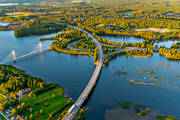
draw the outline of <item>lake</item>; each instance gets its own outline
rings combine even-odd
[[[177,43],[179,41],[174,40],[176,41],[166,40],[168,41],[159,41],[159,43],[154,43],[159,45],[157,46],[159,47],[163,47],[164,44],[166,48],[171,48],[171,46],[173,43]]]
[[[119,37],[109,36],[102,36],[100,37],[108,40],[119,42],[123,42],[121,43],[126,42],[124,43],[130,42],[134,43],[138,42],[142,42],[145,40],[143,39],[132,37],[118,36]]]
[[[0,7],[3,6],[11,6],[24,5],[30,5],[32,3],[20,3],[22,4],[18,3],[0,3]]]
[[[150,108],[155,111],[166,114],[172,115],[176,117],[180,118],[180,106],[179,102],[180,96],[180,91],[173,88],[176,86],[180,87],[179,78],[173,76],[180,73],[179,69],[180,65],[178,61],[169,61],[164,57],[160,57],[156,52],[153,57],[147,58],[137,58],[122,56],[118,57],[110,62],[109,66],[103,69],[103,70],[95,90],[89,100],[88,105],[88,111],[86,117],[87,120],[99,120],[106,119],[107,115],[109,115],[108,110],[115,109],[117,108],[119,102],[131,102],[146,106]],[[144,73],[134,72],[138,70],[135,68],[139,68],[143,70],[151,69],[155,71],[158,78],[159,82],[156,82],[148,78]],[[159,86],[137,85],[130,83],[130,80],[134,80],[138,82],[147,83],[156,83],[160,84]],[[164,62],[169,64],[169,66],[165,67],[160,66],[156,65],[160,62]],[[119,120],[125,113],[118,114],[118,118]],[[161,77],[166,77],[163,81]],[[171,79],[167,79],[170,75]]]
[[[100,37],[108,40],[119,42],[123,42],[127,43],[131,42],[134,43],[138,42],[136,43],[141,42],[142,42],[145,40],[141,38],[131,37],[117,36],[119,37],[109,36],[102,36]],[[165,45],[165,47],[170,48],[171,48],[171,45],[176,42],[176,43],[179,41],[175,40],[171,41],[172,40],[165,40],[167,41],[163,40],[165,41],[159,41],[159,43],[155,42],[154,46],[156,44],[158,44],[158,47],[162,47],[163,45],[164,43]]]
[[[9,23],[4,22],[0,22],[0,26],[4,27],[8,25]]]
[[[180,87],[180,82],[178,77],[174,77],[174,75],[180,75],[180,66],[179,61],[175,61],[169,60],[166,57],[160,56],[155,52],[153,57],[143,58],[136,58],[132,57],[120,56],[111,61],[108,66],[104,67],[98,81],[96,86],[89,99],[87,103],[87,110],[85,116],[85,120],[107,120],[109,115],[109,111],[118,107],[118,102],[132,102],[149,107],[153,110],[164,114],[168,114],[180,118],[180,106],[179,102],[180,96],[180,89],[176,89]],[[95,67],[93,63],[93,57],[83,56],[75,56],[67,54],[59,53],[52,51],[48,51],[43,54],[35,56],[20,62],[13,65],[25,71],[30,74],[37,76],[49,82],[55,82],[62,86],[65,90],[65,94],[74,99],[78,99],[77,98],[83,90],[90,79]],[[41,36],[16,38],[13,33],[13,31],[0,31],[0,56],[0,61],[7,57],[12,50],[16,51],[17,56],[30,52],[36,47],[39,42],[38,38],[43,37],[48,37],[56,35],[54,34]],[[137,85],[130,83],[130,80],[134,80],[138,82],[151,83],[155,83],[160,84],[157,86]],[[156,73],[155,75],[142,73],[141,70],[152,70]],[[42,44],[46,47],[50,45],[51,41],[43,41]],[[158,65],[158,63],[168,63],[169,65],[165,67]],[[150,79],[156,75],[158,82]],[[117,114],[119,120],[124,113]],[[135,38],[127,38],[129,42]],[[116,38],[119,39],[123,39],[125,42],[125,38]],[[137,38],[134,42],[138,40]]]
[[[67,54],[58,53],[54,51],[48,51],[41,55],[37,55],[33,57],[30,57],[30,59],[26,59],[23,61],[15,64],[15,66],[26,71],[31,74],[42,78],[49,82],[55,82],[60,84],[65,89],[65,93],[71,97],[75,99],[77,98],[89,80],[92,74],[95,67],[94,68],[93,61],[93,57],[83,56],[74,56]],[[0,37],[1,35],[0,42],[0,47],[1,51],[0,52],[0,61],[2,61],[9,55],[12,50],[16,50],[16,56],[20,56],[26,54],[30,52],[35,48],[36,48],[39,42],[41,41],[37,40],[41,37],[51,37],[55,35],[56,34],[47,35],[43,36],[27,37],[16,38],[14,35],[13,31],[0,31]],[[52,41],[44,41],[43,40],[42,45],[46,47],[49,46]]]

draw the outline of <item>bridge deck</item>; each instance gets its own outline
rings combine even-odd
[[[97,81],[102,69],[103,63],[103,51],[101,45],[97,39],[89,33],[86,31],[76,27],[69,25],[71,27],[75,29],[77,29],[87,34],[88,34],[88,36],[92,38],[93,40],[94,38],[94,41],[98,48],[98,63],[92,76],[90,80],[84,90],[76,101],[72,106],[69,111],[68,114],[65,115],[63,119],[64,120],[70,120],[74,119],[78,112],[80,108],[87,98],[94,87]],[[60,23],[55,22],[58,24]]]
[[[44,49],[39,50],[28,53],[21,56],[17,57],[14,59],[12,59],[2,63],[3,64],[12,64],[13,62],[17,62],[23,59],[26,59],[28,57],[35,55],[35,54],[45,52],[47,49],[48,51],[48,48],[44,48]]]

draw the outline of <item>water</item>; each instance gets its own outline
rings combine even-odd
[[[161,57],[156,53],[153,57],[149,58],[136,58],[121,56],[123,57],[118,57],[110,62],[109,66],[103,69],[102,73],[95,90],[90,99],[87,105],[88,107],[88,111],[86,115],[86,120],[99,120],[106,119],[105,117],[108,113],[106,112],[110,109],[116,109],[118,102],[132,102],[149,107],[153,110],[158,111],[162,113],[172,115],[176,117],[180,118],[180,106],[179,102],[180,96],[180,91],[175,89],[174,90],[174,85],[180,87],[180,83],[178,78],[173,77],[173,75],[180,74],[179,70],[180,66],[179,62],[175,61],[168,61],[165,57]],[[151,69],[155,70],[160,81],[160,86],[135,85],[132,84],[128,81],[133,80],[139,82],[155,82],[152,80],[144,80],[145,75],[143,73],[139,73],[133,72],[137,68],[144,69]],[[158,62],[166,62],[170,64],[168,67],[162,67],[158,66]],[[117,74],[117,71],[128,72],[129,75],[125,74]],[[166,84],[166,81],[173,81],[173,84]],[[165,77],[165,82],[162,82],[161,77]],[[122,114],[117,113],[120,119]],[[168,76],[172,76],[170,80],[167,79]],[[157,71],[155,67],[159,67]],[[131,74],[134,77],[130,77]]]
[[[128,11],[124,13],[128,16],[129,16],[133,13],[137,11]]]
[[[107,119],[109,115],[109,111],[113,109],[117,109],[118,102],[133,102],[139,104],[144,105],[150,108],[155,111],[159,111],[161,113],[172,115],[176,117],[180,118],[180,106],[179,102],[180,96],[180,90],[175,89],[174,86],[180,87],[180,83],[179,78],[173,76],[176,75],[180,75],[180,71],[179,70],[180,66],[179,61],[170,61],[164,57],[160,57],[156,52],[153,57],[147,58],[136,58],[130,57],[120,56],[110,62],[109,66],[103,68],[103,69],[97,84],[87,103],[86,120],[102,120]],[[15,64],[15,66],[26,71],[31,74],[40,77],[49,82],[55,82],[61,85],[65,89],[65,93],[70,97],[77,99],[77,98],[83,90],[90,79],[93,72],[95,68],[93,64],[93,57],[83,56],[74,56],[66,54],[58,53],[53,51],[49,51],[39,56],[35,56]],[[4,59],[12,50],[16,51],[17,56],[27,53],[34,49],[38,45],[39,41],[38,38],[42,36],[30,37],[15,38],[12,31],[0,31],[0,61]],[[130,80],[134,80],[138,82],[149,82],[158,83],[149,79],[144,73],[136,72],[137,71],[136,67],[143,70],[150,69],[154,70],[159,81],[160,86],[134,85],[129,82]],[[170,65],[166,67],[159,66],[156,64],[160,63],[165,62]],[[43,41],[41,45],[50,45],[51,41]],[[118,113],[119,119],[121,118],[122,113]],[[46,35],[42,37],[48,37],[54,35]],[[165,77],[165,79],[161,81],[161,77]],[[171,79],[167,79],[167,77],[171,77]]]
[[[119,42],[123,42],[127,43],[130,42],[134,43],[139,42],[137,43],[142,42],[144,41],[144,39],[132,37],[126,37],[120,36],[116,37],[112,36],[101,36],[101,38],[102,38],[113,41]],[[159,43],[157,43],[157,42],[153,45],[158,44],[158,47],[162,47],[163,45],[164,43],[166,48],[171,48],[171,45],[176,42],[176,43],[179,42],[175,40],[175,41],[168,40],[166,41],[159,41]]]
[[[19,3],[1,3],[0,6],[15,6],[19,5]]]
[[[59,53],[52,51],[48,51],[43,54],[39,56],[39,55],[29,58],[31,59],[26,59],[23,61],[15,64],[15,66],[26,71],[30,74],[40,77],[45,80],[49,82],[55,82],[59,84],[63,87],[65,88],[65,93],[69,96],[75,99],[79,96],[85,86],[89,80],[94,70],[93,59],[92,57],[84,56],[74,56],[66,54]],[[13,49],[14,50],[16,51],[16,57],[17,57],[30,52],[39,44],[39,42],[38,38],[43,37],[49,37],[54,36],[54,34],[42,36],[28,37],[16,38],[13,33],[13,31],[0,31],[0,50],[1,48],[0,55],[0,61],[3,61]],[[42,41],[42,46],[45,46],[50,45],[51,41]]]
[[[159,45],[157,46],[159,47],[163,47],[164,43],[166,48],[171,48],[171,46],[173,43],[177,43],[179,41],[173,41],[167,40],[169,41],[161,41],[158,43],[154,43]]]
[[[4,22],[0,22],[0,26],[3,26],[4,27],[8,25],[9,23]]]
[[[25,5],[30,5],[32,3],[20,3],[22,4],[18,3],[0,3],[0,7],[3,6],[12,6]]]
[[[111,36],[101,36],[101,38],[102,38],[113,41],[120,42],[127,42],[125,43],[130,42],[134,43],[137,42],[142,42],[145,40],[143,39],[132,37],[127,37],[121,36],[117,37]]]

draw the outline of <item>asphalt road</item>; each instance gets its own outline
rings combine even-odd
[[[94,41],[98,48],[98,63],[92,76],[89,82],[85,88],[84,90],[79,97],[72,106],[69,111],[64,117],[63,120],[73,120],[73,118],[75,118],[80,108],[84,102],[87,98],[91,91],[94,87],[95,86],[97,81],[102,69],[103,65],[103,50],[101,45],[99,41],[92,35],[88,32],[80,28],[74,26],[68,25],[68,26],[72,28],[77,29],[87,34],[88,34],[89,38],[90,36]],[[61,24],[63,23],[54,22],[54,23]]]
[[[9,118],[0,111],[0,114],[7,120],[11,120]]]

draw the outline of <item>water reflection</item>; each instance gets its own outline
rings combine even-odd
[[[30,5],[32,3],[20,3],[22,4],[18,3],[0,3],[0,6],[13,6],[22,5],[20,4],[25,5]]]
[[[9,23],[4,22],[0,22],[0,26],[4,27],[8,25]]]
[[[145,40],[143,39],[132,37],[118,36],[120,37],[108,36],[101,36],[101,38],[102,38],[113,41],[120,42],[126,42],[124,43],[130,42],[134,43],[138,42],[142,42]]]
[[[119,42],[120,42],[124,43],[123,42],[127,43],[132,42],[130,43],[143,42],[144,40],[144,39],[133,37],[118,36],[117,37],[111,36],[102,36],[100,37],[108,40]],[[164,41],[160,41],[153,43],[155,44],[153,45],[158,44],[158,46],[159,48],[163,46],[165,43],[165,47],[170,48],[171,48],[171,45],[176,42],[176,43],[179,41],[174,40],[170,41],[172,40],[168,40]]]

